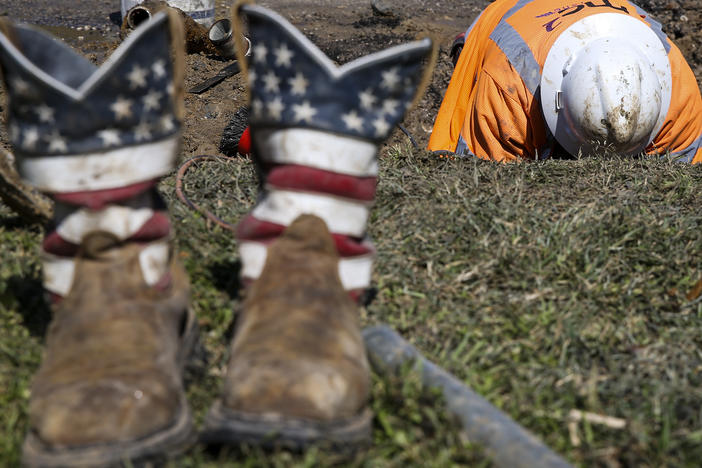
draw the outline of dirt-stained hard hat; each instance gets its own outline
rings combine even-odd
[[[628,15],[613,13],[603,13],[587,17],[573,24],[560,35],[548,53],[541,78],[541,105],[548,127],[559,143],[570,153],[587,155],[604,146],[618,153],[629,155],[642,152],[654,138],[662,126],[667,113],[671,97],[671,70],[666,49],[667,44],[646,23]]]

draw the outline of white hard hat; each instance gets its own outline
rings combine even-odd
[[[560,34],[547,55],[541,79],[541,106],[547,125],[558,142],[572,155],[587,155],[605,146],[619,153],[628,155],[640,153],[654,138],[662,126],[670,104],[672,79],[669,60],[661,39],[644,23],[630,16],[616,13],[603,13],[589,16],[575,23]]]

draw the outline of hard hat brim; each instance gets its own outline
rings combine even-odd
[[[666,49],[661,39],[646,23],[628,15],[616,13],[602,13],[586,17],[573,24],[560,34],[549,51],[543,67],[540,85],[540,94],[542,111],[549,130],[564,149],[573,155],[577,155],[583,146],[583,142],[574,137],[573,133],[568,131],[564,113],[557,103],[558,95],[563,89],[563,81],[569,64],[574,61],[579,53],[587,53],[588,43],[604,38],[626,41],[628,45],[635,47],[649,60],[661,86],[661,108],[658,118],[648,139],[649,144],[660,130],[664,122],[671,101],[672,81],[671,69]],[[594,85],[583,82],[583,86]]]

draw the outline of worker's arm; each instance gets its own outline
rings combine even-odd
[[[702,97],[694,74],[676,46],[672,45],[669,55],[672,75],[672,92],[670,106],[663,126],[651,145],[647,148],[647,152],[653,154],[660,154],[670,152],[671,156],[681,161],[696,163],[702,162]]]
[[[484,69],[479,73],[476,92],[477,94],[472,107],[468,111],[462,132],[462,136],[471,152],[478,157],[501,162],[509,162],[524,159],[535,159],[535,139],[533,123],[537,125],[536,140],[546,140],[540,115],[535,119],[530,118],[525,109],[530,109],[534,103],[520,78],[511,70],[512,75],[503,75],[503,83],[498,83],[491,72]],[[505,78],[513,81],[504,84]]]

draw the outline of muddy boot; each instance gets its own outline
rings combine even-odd
[[[82,251],[74,261],[75,271],[70,292],[53,307],[54,316],[48,332],[43,362],[33,381],[29,408],[30,430],[24,444],[24,463],[30,466],[99,466],[163,458],[177,454],[193,442],[192,420],[183,389],[181,376],[187,359],[197,343],[197,326],[193,314],[188,309],[189,281],[180,265],[172,264],[162,284],[155,287],[146,284],[140,262],[141,246],[135,243],[124,244],[102,233],[95,233],[83,240]]]
[[[9,98],[8,115],[9,133],[23,178],[55,200],[54,220],[42,244],[44,286],[52,299],[53,319],[49,327],[43,362],[33,381],[29,406],[29,430],[22,453],[27,466],[101,466],[159,458],[178,452],[192,440],[192,421],[183,388],[182,371],[187,355],[197,339],[196,321],[188,309],[189,282],[182,268],[173,260],[170,223],[165,205],[155,188],[158,178],[172,169],[178,152],[182,111],[182,25],[166,12],[155,16],[132,34],[99,69],[60,42],[35,28],[0,23],[0,63]]]
[[[203,439],[212,443],[251,443],[298,448],[323,441],[346,449],[369,441],[371,433],[371,416],[367,404],[369,389],[368,369],[354,299],[369,286],[374,249],[366,234],[366,224],[375,192],[378,147],[408,108],[422,80],[422,61],[431,54],[431,41],[423,40],[372,55],[338,68],[302,34],[274,12],[246,4],[238,12],[246,15],[253,48],[248,77],[251,87],[250,129],[254,157],[261,170],[263,190],[255,207],[240,223],[237,230],[244,281],[251,283],[233,342],[223,395],[207,416]]]
[[[300,448],[314,442],[327,441],[341,445],[353,445],[366,442],[370,435],[371,411],[366,407],[369,390],[369,370],[359,329],[357,307],[343,288],[338,275],[338,257],[333,240],[322,219],[311,215],[301,215],[270,247],[267,263],[259,279],[252,285],[237,323],[237,332],[231,347],[231,358],[227,370],[224,395],[209,412],[204,433],[206,441],[220,443],[237,442]]]

